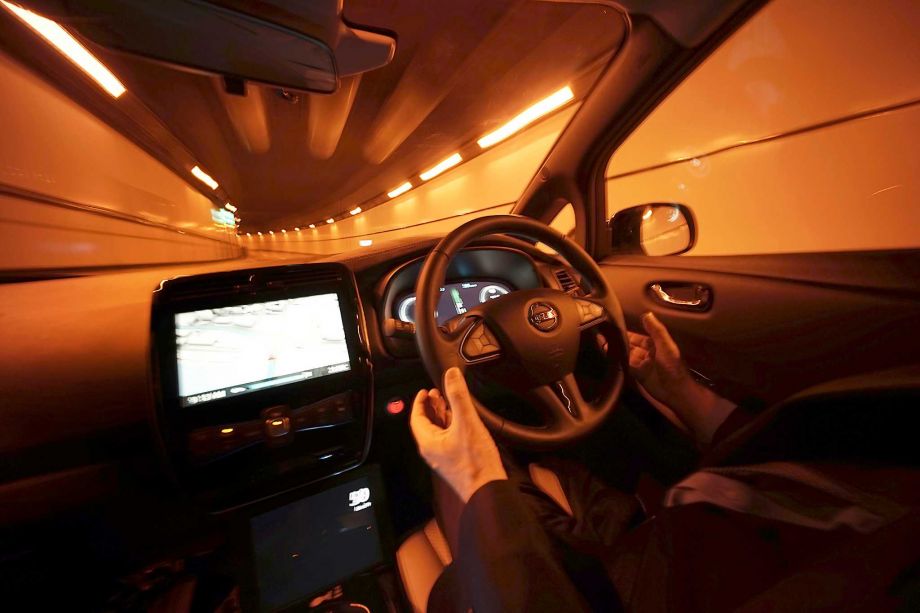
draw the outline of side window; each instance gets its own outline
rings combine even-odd
[[[576,216],[574,208],[571,203],[567,203],[555,216],[549,225],[554,229],[567,236],[571,235],[576,227]]]
[[[576,214],[572,203],[568,203],[560,209],[549,224],[550,227],[571,238],[575,231],[577,223]],[[556,254],[555,250],[541,242],[537,242],[535,246],[546,253],[552,254]]]
[[[915,0],[894,0],[881,9],[876,4],[825,0],[774,0],[740,29],[661,103],[617,150],[606,168],[607,217],[639,204],[660,203],[686,204],[696,217],[697,242],[687,255],[725,255],[911,248],[920,247],[920,159],[916,145],[920,132],[920,19]]]

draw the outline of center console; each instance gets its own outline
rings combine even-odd
[[[372,372],[359,298],[351,271],[340,264],[304,264],[181,277],[163,282],[155,293],[152,317],[153,376],[157,407],[157,424],[166,457],[177,482],[211,512],[228,509],[299,487],[361,465],[369,447],[372,418]]]
[[[390,532],[383,487],[377,467],[364,467],[300,492],[296,496],[253,506],[237,525],[237,545],[242,549],[240,593],[244,610],[267,611],[314,610],[343,611],[386,611],[395,609],[385,603],[398,601],[392,569],[392,536]],[[321,599],[329,602],[327,607],[314,608]]]

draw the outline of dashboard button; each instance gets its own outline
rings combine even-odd
[[[265,420],[265,431],[268,436],[275,438],[287,435],[290,431],[290,418],[283,416],[281,417],[270,417]]]
[[[387,403],[386,408],[387,413],[391,415],[398,415],[402,413],[405,409],[405,401],[401,398],[393,398]]]
[[[297,408],[291,412],[291,421],[294,430],[299,431],[308,429],[342,424],[353,420],[354,416],[351,404],[351,396],[349,392],[325,399],[319,402]]]
[[[215,457],[239,451],[256,443],[263,439],[262,424],[258,421],[240,422],[206,427],[193,430],[188,434],[187,447],[190,455],[199,460],[205,460]]]
[[[267,443],[272,446],[286,444],[290,439],[289,435],[291,431],[291,422],[290,411],[287,406],[280,405],[266,409],[261,412],[262,426],[265,437]]]

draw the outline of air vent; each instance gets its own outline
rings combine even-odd
[[[562,269],[557,269],[554,273],[563,291],[567,293],[571,293],[574,291],[579,289],[578,283],[572,277],[568,270]]]
[[[294,286],[342,280],[342,271],[337,267],[332,267],[313,265],[292,267],[265,275],[254,273],[254,279],[258,282],[263,282],[267,287]]]

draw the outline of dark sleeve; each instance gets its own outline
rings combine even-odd
[[[458,576],[475,613],[507,611],[589,611],[588,607],[555,558],[545,533],[515,487],[508,481],[494,481],[480,488],[472,497],[464,509],[460,522],[460,551],[456,559]]]
[[[734,410],[717,429],[713,435],[709,447],[713,448],[731,435],[747,425],[753,421],[763,409],[763,403],[756,399],[746,399],[738,404]]]

